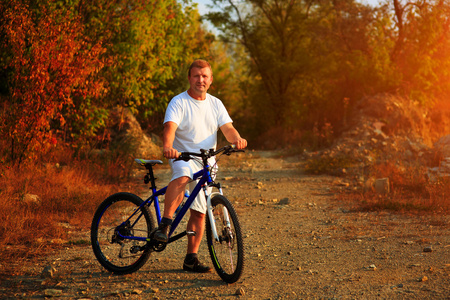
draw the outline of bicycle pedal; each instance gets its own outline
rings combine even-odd
[[[196,236],[196,232],[195,231],[191,231],[187,230],[186,233],[188,236]]]

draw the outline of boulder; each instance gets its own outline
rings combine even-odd
[[[449,157],[450,159],[450,135],[446,135],[442,137],[438,140],[438,141],[434,143],[434,149],[439,153],[441,157]]]
[[[156,135],[150,135],[144,132],[136,119],[129,109],[123,108],[117,108],[112,111],[110,115],[111,129],[111,144],[121,148],[123,151],[132,152],[136,158],[150,159],[161,158],[162,156],[162,150],[160,146],[161,143],[159,139]]]

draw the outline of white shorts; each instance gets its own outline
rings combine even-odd
[[[191,180],[188,185],[188,188],[191,193],[197,184],[198,180],[192,180],[195,173],[201,170],[202,166],[200,162],[191,159],[187,162],[180,160],[178,161],[168,160],[172,170],[172,176],[171,181],[172,181],[178,178],[186,176],[190,178]],[[190,208],[201,213],[206,214],[207,206],[205,195],[203,189],[201,189],[191,205]],[[213,188],[209,187],[207,189],[208,194],[210,194]],[[217,172],[217,164],[214,168],[213,173]],[[215,162],[213,159],[210,163],[214,164]],[[214,173],[213,175],[213,179],[215,177]]]

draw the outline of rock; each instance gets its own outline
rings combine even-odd
[[[414,264],[410,264],[408,267],[410,268],[419,267],[421,266],[421,264],[415,263]]]
[[[245,294],[245,289],[244,291],[243,287],[241,287],[237,289],[235,293],[235,295],[242,296],[246,295]]]
[[[44,293],[45,297],[58,297],[62,295],[62,290],[52,289],[48,289],[44,290]]]
[[[390,191],[390,187],[389,178],[380,178],[375,180],[374,185],[375,191],[379,194],[388,194]]]
[[[136,289],[135,289],[130,293],[135,294],[139,295],[142,294],[142,290]]]
[[[32,204],[39,205],[41,204],[41,200],[39,196],[32,194],[25,194],[23,198],[23,202],[27,204]]]
[[[449,178],[450,176],[450,157],[444,157],[440,162],[438,167],[428,168],[428,176],[431,182],[432,181],[436,181],[437,177],[442,178],[446,177]]]
[[[288,205],[290,203],[289,198],[285,198],[281,199],[278,203],[278,205]]]
[[[377,269],[377,267],[373,264],[372,264],[367,267],[365,267],[366,270],[371,271],[376,271]]]
[[[374,188],[374,184],[375,180],[374,178],[370,178],[366,180],[363,185],[364,189],[364,190],[368,191],[372,191]]]
[[[41,273],[41,277],[46,278],[53,278],[54,274],[56,273],[56,269],[51,266],[46,266]]]
[[[423,277],[419,278],[420,279],[417,281],[422,282],[428,281],[428,277],[426,276],[421,276]]]
[[[344,187],[348,187],[351,185],[347,182],[345,182],[340,180],[336,180],[331,183],[334,185]]]
[[[432,252],[433,251],[431,246],[430,246],[423,248],[423,252]]]
[[[438,141],[434,143],[434,149],[439,152],[442,156],[443,157],[450,157],[450,135],[446,135],[446,136],[441,137]]]
[[[161,143],[156,135],[149,135],[144,132],[136,119],[129,109],[121,109],[119,108],[112,111],[110,117],[111,124],[109,126],[111,131],[110,136],[110,143],[123,151],[131,154],[138,158],[150,159],[161,158],[162,154],[161,146],[157,145]]]

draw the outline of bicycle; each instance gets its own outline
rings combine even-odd
[[[144,177],[144,184],[150,183],[151,196],[144,201],[137,195],[130,193],[122,192],[111,195],[101,203],[94,215],[91,226],[91,244],[96,258],[105,269],[116,274],[129,274],[137,271],[146,263],[152,252],[162,252],[168,244],[174,242],[187,235],[195,235],[195,232],[184,231],[178,234],[172,235],[197,195],[203,190],[207,199],[206,230],[205,230],[208,248],[212,263],[216,271],[223,281],[230,283],[236,282],[241,276],[244,266],[244,249],[242,233],[237,214],[232,204],[223,194],[221,184],[214,181],[213,174],[214,166],[209,166],[208,159],[218,155],[216,162],[224,155],[231,155],[231,153],[245,151],[235,149],[234,145],[228,145],[218,150],[201,150],[200,153],[182,152],[177,160],[185,160],[195,159],[202,163],[203,169],[195,173],[193,180],[198,180],[197,184],[185,201],[175,217],[169,232],[169,239],[167,243],[152,239],[157,228],[154,222],[155,216],[159,225],[161,218],[161,212],[158,197],[165,194],[167,187],[157,190],[153,167],[158,164],[162,164],[162,160],[153,160],[135,159],[136,162],[147,169],[147,173]],[[208,193],[207,187],[217,188],[218,192]],[[154,215],[149,211],[153,203]]]

